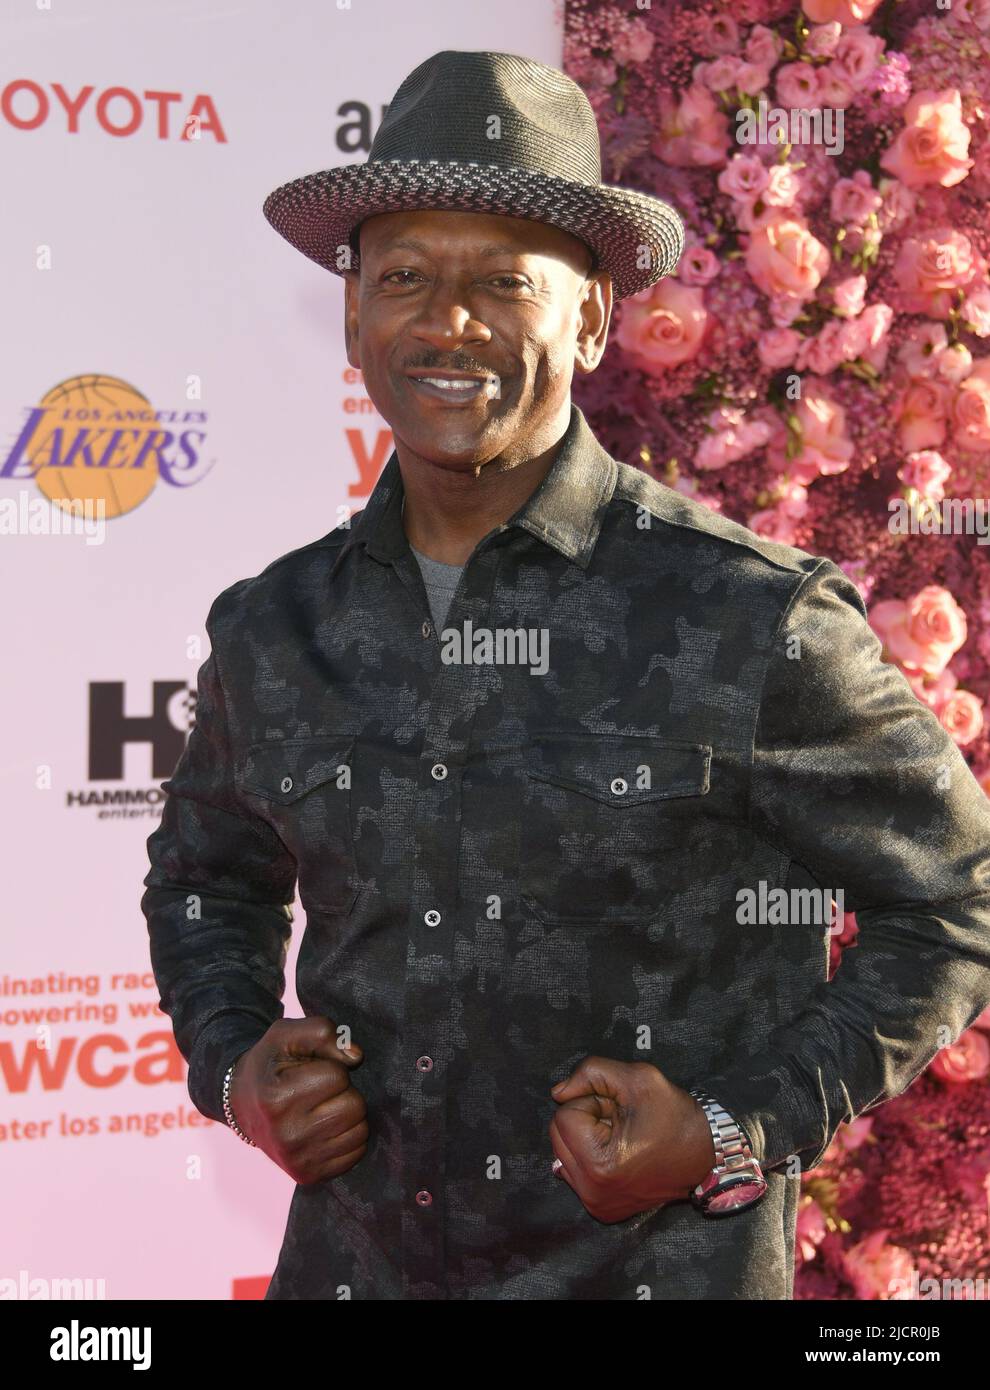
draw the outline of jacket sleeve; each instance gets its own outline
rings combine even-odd
[[[804,1171],[817,1166],[840,1124],[903,1092],[941,1049],[965,1030],[990,1002],[990,802],[937,717],[917,699],[902,672],[881,659],[882,645],[870,627],[859,591],[831,560],[823,560],[799,582],[781,619],[768,664],[754,739],[750,812],[753,831],[811,874],[820,887],[844,889],[844,908],[857,914],[858,943],[846,952],[831,982],[821,981],[797,1016],[780,1020],[757,1055],[733,1059],[732,1066],[702,1083],[747,1131],[756,1157],[769,1169],[797,1154]]]
[[[271,827],[239,800],[233,781],[233,760],[214,629],[219,596],[205,621],[212,652],[198,671],[195,723],[172,777],[160,785],[167,795],[160,824],[146,840],[150,863],[141,904],[149,931],[151,960],[163,1011],[171,1017],[177,1045],[189,1064],[188,1091],[199,1112],[223,1123],[222,1084],[228,1065],[263,1036],[269,1025],[283,1015],[284,965],[290,936],[297,867],[294,859]]]

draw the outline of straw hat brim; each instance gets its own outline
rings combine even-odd
[[[587,185],[526,169],[470,162],[374,160],[322,171],[287,182],[270,193],[263,205],[264,215],[278,233],[313,262],[334,273],[359,268],[359,254],[350,234],[365,218],[382,213],[424,209],[476,212],[538,220],[559,227],[584,241],[595,255],[595,267],[610,272],[614,299],[629,297],[651,286],[675,269],[684,247],[684,225],[675,209],[661,200],[638,191],[605,184]]]

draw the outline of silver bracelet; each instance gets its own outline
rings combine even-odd
[[[245,1142],[252,1146],[256,1146],[254,1141],[250,1138],[239,1128],[230,1105],[229,1095],[232,1076],[236,1061],[228,1069],[224,1077],[222,1101],[224,1114],[229,1127]]]

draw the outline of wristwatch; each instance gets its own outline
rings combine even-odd
[[[716,1100],[699,1089],[689,1088],[689,1092],[702,1107],[709,1122],[715,1149],[716,1163],[709,1175],[690,1192],[691,1200],[698,1209],[710,1217],[730,1215],[754,1204],[765,1195],[768,1185],[759,1163],[754,1157],[745,1131]]]

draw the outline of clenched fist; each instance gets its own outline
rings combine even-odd
[[[549,1126],[552,1149],[562,1165],[558,1175],[570,1184],[591,1216],[607,1224],[685,1198],[707,1176],[715,1162],[714,1146],[705,1112],[690,1094],[669,1080],[654,1064],[590,1056],[584,1059],[567,1079],[553,1087],[550,1094],[560,1104]]]
[[[334,1023],[323,1017],[312,1016],[300,1019],[281,1019],[272,1024],[262,1038],[238,1059],[232,1076],[229,1101],[239,1128],[300,1185],[341,1175],[355,1165],[366,1152],[368,1133],[365,1098],[352,1086],[349,1072],[363,1060],[360,1049],[353,1043],[354,1056],[339,1047]]]

